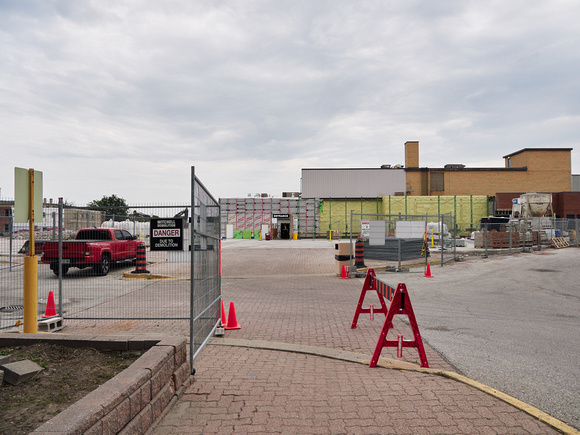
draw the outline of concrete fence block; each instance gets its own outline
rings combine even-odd
[[[4,381],[12,385],[18,385],[27,381],[34,377],[44,369],[37,364],[29,360],[24,360],[6,364],[0,366],[0,367],[4,372]]]

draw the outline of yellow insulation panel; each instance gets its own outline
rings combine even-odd
[[[455,216],[459,227],[470,227],[472,222],[479,222],[481,218],[488,216],[488,197],[484,195],[468,196],[394,196],[373,199],[352,200],[326,199],[322,201],[319,218],[320,233],[325,234],[328,230],[338,231],[341,236],[346,236],[350,231],[351,210],[353,214],[353,227],[356,234],[360,229],[360,214],[366,215],[363,219],[373,219],[375,214],[394,215],[431,215],[430,221],[438,214],[451,214]]]

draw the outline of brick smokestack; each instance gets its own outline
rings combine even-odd
[[[419,141],[407,141],[405,144],[405,168],[419,168]]]

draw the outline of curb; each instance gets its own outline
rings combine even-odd
[[[553,428],[563,433],[568,434],[580,435],[580,431],[569,425],[555,418],[535,407],[506,394],[498,390],[454,372],[420,367],[416,364],[399,361],[390,358],[380,357],[377,367],[389,369],[422,373],[441,376],[467,385],[509,404]],[[288,343],[259,340],[221,338],[211,338],[207,345],[213,345],[282,351],[312,355],[365,365],[369,365],[370,361],[367,354],[352,352],[341,350]]]
[[[160,275],[150,274],[136,274],[126,273],[122,275],[124,279],[132,279],[153,280],[174,279],[178,279],[177,278]]]
[[[163,413],[181,397],[193,381],[187,357],[186,337],[163,336],[159,335],[143,337],[134,335],[122,336],[31,334],[7,333],[0,335],[0,346],[28,345],[41,342],[72,347],[90,347],[102,350],[117,351],[136,351],[143,354],[128,367],[31,432],[47,434],[78,433],[145,433],[160,417]]]

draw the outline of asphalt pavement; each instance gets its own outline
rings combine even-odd
[[[580,271],[580,248],[544,250],[540,252],[488,258],[442,267],[432,266],[433,279],[426,279],[421,272],[400,275],[412,292],[413,305],[420,320],[423,337],[461,372],[471,378],[510,394],[576,427],[580,426]],[[397,278],[384,276],[386,280],[394,282]]]

